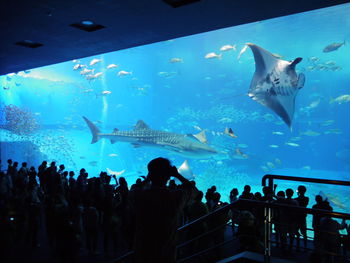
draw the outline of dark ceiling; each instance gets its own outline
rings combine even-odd
[[[271,18],[325,7],[350,2],[338,0],[306,0],[302,1],[290,0],[202,0],[175,8],[161,0],[6,0],[2,0],[0,15],[1,44],[0,59],[0,75],[52,64],[69,60],[137,46],[174,38],[217,29]],[[90,20],[106,28],[92,32],[83,31],[70,25],[85,20]],[[14,43],[27,40],[43,44],[36,48],[23,47]],[[191,0],[172,0],[176,2],[185,2]]]

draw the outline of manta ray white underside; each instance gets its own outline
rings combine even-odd
[[[295,99],[298,92],[304,85],[305,77],[302,73],[298,75],[295,70],[295,66],[303,59],[299,57],[292,61],[288,61],[280,59],[268,51],[252,43],[246,45],[250,47],[254,55],[256,68],[248,93],[249,97],[272,110],[291,128],[295,107]]]

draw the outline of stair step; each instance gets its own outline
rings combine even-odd
[[[264,262],[264,255],[258,253],[247,251],[246,251],[235,255],[222,260],[215,262],[218,263],[259,263]],[[271,257],[270,260],[271,263],[295,263],[295,261],[292,261],[278,258],[274,257]]]

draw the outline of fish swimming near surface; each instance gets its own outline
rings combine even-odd
[[[306,130],[308,131],[300,132],[300,135],[311,136],[317,136],[321,135],[321,133],[310,130]]]
[[[326,53],[338,50],[341,46],[345,45],[345,41],[342,43],[333,43],[326,46],[323,50],[324,53]]]
[[[232,157],[235,159],[247,159],[248,157],[248,155],[244,153],[238,148],[236,148],[235,151],[235,155]]]
[[[101,59],[92,59],[89,64],[91,66],[92,66],[102,61]]]
[[[207,59],[213,59],[215,58],[220,59],[222,58],[222,54],[216,54],[215,52],[211,52],[205,55],[206,60]]]
[[[342,130],[338,128],[334,128],[336,129],[330,129],[324,132],[324,134],[342,134]]]
[[[181,58],[172,58],[168,61],[171,63],[182,63],[183,61],[183,59]]]
[[[292,61],[288,61],[276,58],[272,53],[252,43],[247,44],[251,49],[254,56],[256,69],[248,92],[249,97],[272,110],[291,128],[295,107],[295,99],[299,89],[303,88],[305,81],[305,76],[301,73],[298,75],[295,70],[296,65],[303,59],[299,57]]]
[[[183,156],[187,156],[193,158],[203,158],[211,156],[219,152],[215,149],[201,142],[192,135],[186,135],[169,132],[150,129],[147,124],[140,120],[137,123],[133,130],[127,131],[120,131],[116,129],[111,133],[101,133],[99,129],[89,120],[85,116],[83,118],[89,127],[93,137],[91,143],[93,144],[102,138],[110,140],[112,144],[118,141],[131,143],[136,148],[143,146],[155,147],[165,149]]]
[[[111,91],[105,90],[101,92],[101,95],[108,95],[112,93]]]
[[[115,64],[109,64],[107,67],[107,69],[111,69],[116,68],[119,66]]]
[[[350,95],[346,94],[344,95],[338,96],[338,97],[334,99],[332,97],[330,101],[331,105],[333,103],[343,104],[344,103],[350,102]]]
[[[284,135],[284,133],[282,132],[277,131],[273,131],[272,134],[275,135]]]
[[[83,68],[87,66],[86,65],[78,64],[77,64],[73,66],[73,70],[78,70]]]
[[[237,58],[239,61],[241,57],[244,53],[245,53],[248,47],[246,44],[241,50],[239,53],[238,57]]]
[[[116,74],[120,77],[127,76],[128,75],[132,75],[132,74],[131,70],[130,72],[122,70],[120,71]]]
[[[234,50],[235,52],[236,48],[236,45],[225,45],[221,47],[220,50],[221,51],[225,51]]]
[[[82,75],[93,74],[94,70],[95,69],[91,69],[83,68],[84,69],[80,71],[80,75]]]
[[[294,147],[299,147],[300,145],[296,143],[291,142],[287,142],[284,144]]]

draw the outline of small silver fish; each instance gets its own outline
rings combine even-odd
[[[324,53],[326,53],[338,50],[341,46],[345,45],[345,41],[342,43],[335,43],[335,42],[326,46],[323,50]]]

